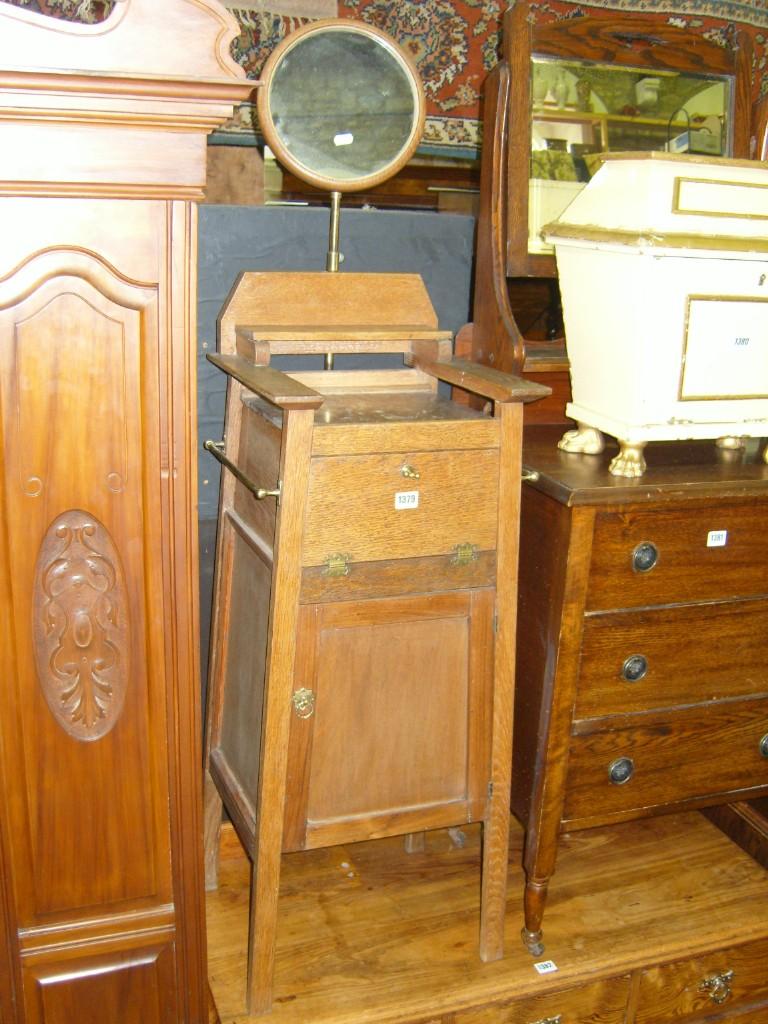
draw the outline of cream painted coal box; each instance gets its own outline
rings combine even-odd
[[[645,469],[643,450],[647,442],[712,438],[723,448],[741,448],[747,438],[768,436],[768,168],[759,162],[656,153],[609,155],[592,180],[544,234],[555,246],[571,369],[572,399],[566,410],[579,426],[565,435],[559,445],[567,451],[598,453],[604,446],[602,431],[615,436],[621,449],[609,468],[615,476],[641,476]]]

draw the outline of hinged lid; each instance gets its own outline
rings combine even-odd
[[[593,178],[569,205],[559,220],[547,226],[542,233],[551,242],[585,241],[656,248],[690,248],[722,251],[768,251],[768,168],[762,162],[649,152],[640,154],[613,154],[608,156]]]

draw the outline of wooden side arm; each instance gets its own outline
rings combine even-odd
[[[551,389],[544,385],[503,372],[487,366],[462,359],[454,358],[449,361],[427,362],[417,362],[418,368],[431,376],[457,387],[497,402],[531,402],[551,394]]]
[[[207,358],[211,363],[236,380],[248,390],[258,395],[271,404],[282,409],[315,409],[321,406],[324,400],[324,396],[282,372],[268,365],[255,365],[242,357],[234,355],[208,354]]]

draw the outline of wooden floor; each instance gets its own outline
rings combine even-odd
[[[768,934],[768,873],[702,816],[691,812],[564,836],[545,918],[546,959],[554,960],[558,972],[540,977],[520,941],[522,880],[520,831],[513,825],[505,959],[485,965],[477,957],[480,838],[476,827],[467,828],[464,848],[455,847],[446,831],[429,833],[425,853],[406,854],[402,839],[388,839],[283,856],[283,864],[273,1024],[402,1024],[504,999],[543,992],[622,973],[642,965],[687,956]],[[248,864],[231,829],[223,835],[220,889],[208,896],[210,985],[222,1024],[238,1024],[249,1019],[242,1011],[248,898]]]

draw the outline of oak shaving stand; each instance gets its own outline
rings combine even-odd
[[[231,471],[223,475],[217,554],[206,750],[207,879],[215,888],[222,801],[252,862],[248,997],[253,1014],[270,1008],[281,853],[408,833],[410,848],[419,846],[419,831],[484,821],[480,953],[484,961],[501,958],[506,889],[514,666],[522,403],[546,393],[544,388],[451,357],[451,335],[440,330],[421,278],[404,274],[244,273],[237,282],[220,319],[219,355],[208,357],[230,376],[224,444],[206,444]],[[283,373],[269,365],[272,354],[394,353],[404,355],[403,369]],[[482,396],[495,406],[492,417],[439,396],[438,379]]]

